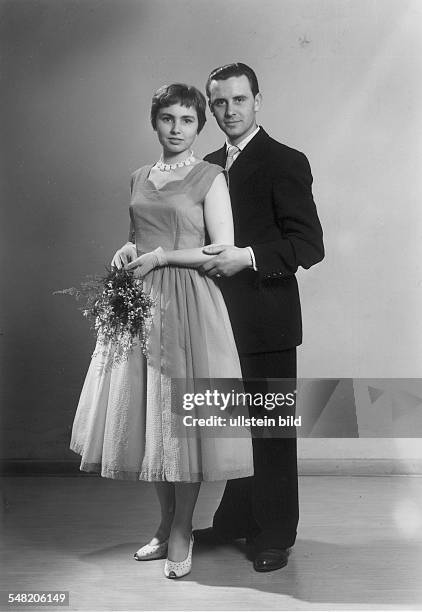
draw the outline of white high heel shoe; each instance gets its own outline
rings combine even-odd
[[[176,578],[180,578],[190,573],[192,566],[192,552],[194,540],[192,533],[191,535],[189,544],[188,555],[183,561],[177,562],[166,559],[164,569],[164,573],[166,577],[172,579]]]
[[[168,539],[163,542],[153,545],[147,544],[142,547],[136,552],[134,554],[135,559],[139,561],[154,560],[163,558],[167,556],[168,544]]]

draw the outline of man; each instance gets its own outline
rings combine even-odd
[[[204,252],[216,256],[202,267],[206,274],[219,278],[228,309],[240,358],[244,378],[283,378],[296,379],[296,347],[302,340],[300,303],[295,273],[299,266],[308,268],[322,260],[324,256],[321,227],[312,195],[312,176],[307,158],[301,153],[274,140],[257,124],[256,115],[260,108],[262,99],[254,71],[243,63],[234,63],[215,69],[209,76],[206,87],[209,106],[219,126],[226,136],[226,142],[222,148],[206,156],[205,160],[226,167],[233,212],[236,246],[221,245],[205,247]],[[271,571],[287,565],[288,550],[295,543],[298,515],[297,459],[295,438],[253,438],[254,477],[228,481],[220,504],[215,514],[212,527],[195,531],[196,542],[219,543],[244,537],[255,545],[254,567],[256,571]]]

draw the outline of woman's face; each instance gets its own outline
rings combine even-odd
[[[156,129],[158,138],[163,148],[164,153],[169,153],[173,155],[182,153],[190,149],[196,137],[198,128],[198,119],[195,107],[187,107],[178,103],[167,107],[160,108],[157,114],[156,121]]]

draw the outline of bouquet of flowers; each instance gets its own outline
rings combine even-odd
[[[74,296],[78,302],[82,302],[80,309],[83,315],[91,321],[93,330],[96,330],[98,339],[97,348],[110,342],[114,343],[114,350],[113,365],[126,360],[135,343],[140,341],[143,354],[147,355],[148,328],[151,321],[154,300],[143,292],[143,280],[135,277],[133,272],[121,268],[108,269],[105,276],[88,277],[86,281],[82,282],[79,289],[74,287],[54,292],[54,294],[66,294]]]

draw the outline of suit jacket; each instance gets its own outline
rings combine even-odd
[[[251,269],[245,270],[232,277],[221,280],[220,284],[228,309],[238,350],[242,354],[278,351],[294,347],[302,343],[302,326],[299,294],[295,273],[299,267],[308,268],[323,259],[324,253],[321,228],[312,194],[312,176],[308,160],[304,154],[274,140],[262,128],[243,150],[230,168],[228,179],[233,213],[236,247],[252,246],[255,255],[258,273]],[[224,147],[206,156],[204,160],[225,167],[226,151]]]

